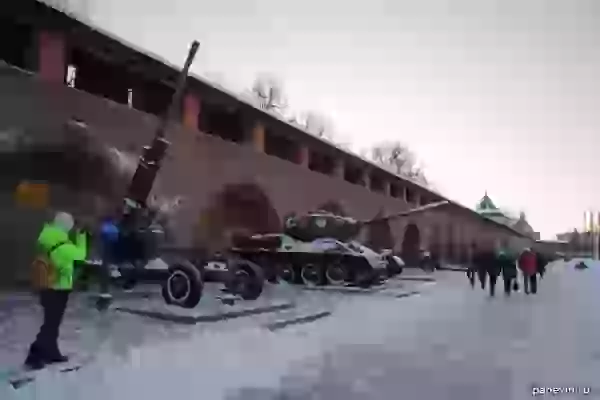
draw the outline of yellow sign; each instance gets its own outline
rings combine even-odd
[[[35,183],[24,181],[17,186],[15,193],[15,201],[17,205],[23,207],[40,209],[41,208],[46,208],[49,204],[49,185],[45,183]]]

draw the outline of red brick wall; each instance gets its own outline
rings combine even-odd
[[[178,242],[191,245],[202,210],[209,206],[224,184],[253,182],[262,188],[280,217],[292,212],[311,211],[329,200],[341,200],[349,214],[355,218],[366,219],[373,217],[382,209],[388,214],[406,210],[407,204],[402,200],[371,192],[363,187],[311,171],[305,167],[257,152],[248,146],[242,146],[189,129],[179,127],[168,132],[173,144],[160,176],[162,192],[169,195],[183,195],[188,199],[176,221]],[[103,99],[63,86],[45,84],[42,80],[13,69],[0,68],[0,130],[15,128],[22,129],[39,140],[52,140],[59,136],[61,125],[69,118],[75,116],[87,122],[95,134],[122,150],[139,149],[148,143],[156,125],[155,117]],[[461,242],[465,244],[499,234],[498,230],[483,223],[474,215],[470,216],[447,209],[408,218],[394,220],[390,223],[396,244],[396,249],[400,250],[404,230],[411,221],[420,227],[422,237],[426,244],[432,224],[440,224],[444,233],[448,224],[461,225]],[[13,213],[10,204],[5,203],[0,224],[14,224],[19,213]],[[7,256],[20,266],[28,261],[29,254],[14,254]],[[31,237],[39,222],[22,227],[30,233],[23,237]],[[5,186],[0,189],[6,194],[14,188]]]
[[[60,83],[64,83],[66,75],[66,66],[65,62],[66,46],[64,36],[60,32],[48,30],[41,30],[38,34],[38,70],[41,78],[49,82]]]

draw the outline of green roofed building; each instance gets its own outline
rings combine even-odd
[[[497,222],[508,226],[516,230],[537,240],[539,239],[539,233],[535,232],[526,219],[525,213],[521,212],[518,218],[513,218],[507,215],[497,207],[488,195],[486,190],[486,192],[482,199],[476,204],[476,212],[482,216],[493,220]]]

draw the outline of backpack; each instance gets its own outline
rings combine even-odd
[[[32,274],[31,279],[32,287],[36,290],[41,290],[50,288],[56,277],[56,268],[51,259],[51,254],[58,248],[68,242],[64,241],[65,242],[60,242],[51,247],[48,251],[37,256],[32,262],[31,269]]]

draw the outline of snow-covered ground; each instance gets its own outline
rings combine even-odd
[[[383,295],[410,291],[423,284],[410,282],[401,285],[404,289],[398,290],[399,282],[393,282],[388,290],[379,297],[345,295],[337,293],[300,291],[286,298],[298,303],[295,309],[197,326],[171,324],[122,313],[112,313],[104,317],[91,314],[87,305],[73,306],[63,327],[61,338],[66,350],[98,354],[95,362],[79,371],[65,374],[47,371],[39,373],[35,382],[16,391],[7,387],[0,388],[0,399],[28,399],[32,398],[55,399],[119,399],[131,398],[160,399],[173,395],[183,396],[190,392],[202,393],[202,398],[221,399],[228,390],[246,386],[276,387],[280,377],[293,364],[312,356],[317,358],[330,347],[345,340],[352,342],[354,316],[364,314],[364,322],[370,325],[369,319],[373,317],[372,308],[385,312],[385,306],[408,300]],[[15,364],[20,362],[39,321],[38,309],[28,306],[26,313],[18,312],[0,326],[5,336],[14,338],[14,350],[1,364]],[[270,323],[313,313],[319,310],[335,311],[330,318],[273,332],[264,328]],[[205,307],[212,311],[217,305],[208,292]],[[268,289],[265,297],[281,297],[279,293],[271,294]],[[372,325],[375,333],[379,330],[375,320]],[[275,285],[276,292],[284,290]]]
[[[600,297],[600,263],[593,263],[587,271],[575,271],[574,260],[567,264],[557,261],[542,282],[537,296],[526,296],[522,291],[507,299],[501,293],[494,300],[478,289],[471,290],[461,272],[435,272],[439,283],[427,286],[420,295],[400,299],[378,295],[339,296],[328,304],[334,312],[329,318],[272,332],[263,328],[263,323],[274,317],[249,318],[203,326],[168,326],[163,323],[146,322],[139,331],[123,332],[142,323],[133,316],[119,314],[113,324],[121,324],[105,345],[113,348],[99,352],[97,362],[78,372],[44,377],[18,391],[7,388],[0,389],[1,399],[163,399],[167,398],[238,399],[331,399],[335,398],[354,399],[522,399],[531,398],[534,385],[555,387],[574,386],[582,391],[596,383],[597,390],[584,398],[600,396],[600,343],[600,313],[596,312]],[[135,344],[134,335],[155,337]]]

